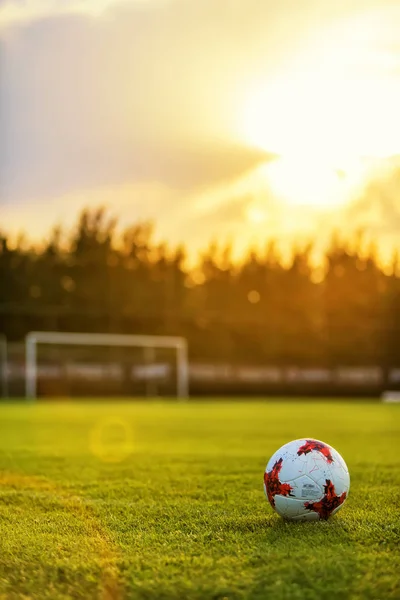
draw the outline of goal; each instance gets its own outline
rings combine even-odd
[[[7,340],[6,335],[0,334],[0,378],[1,394],[4,399],[8,396],[8,351]]]
[[[106,383],[112,380],[116,382],[139,380],[144,382],[144,390],[139,394],[130,391],[129,395],[142,395],[150,396],[157,395],[158,379],[173,379],[172,395],[183,399],[189,396],[188,346],[185,338],[178,337],[143,335],[102,334],[47,332],[31,332],[25,338],[26,366],[26,398],[35,399],[38,395],[38,384],[40,377],[50,379],[74,377],[89,384],[96,382],[101,395],[107,387]],[[37,354],[41,346],[47,347],[47,362],[43,365]],[[160,351],[168,351],[168,361],[158,362],[155,354]],[[104,363],[104,351],[113,356],[114,362]],[[103,352],[103,360],[99,360],[99,349]],[[62,352],[63,348],[68,354]]]

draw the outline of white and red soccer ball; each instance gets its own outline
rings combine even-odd
[[[350,477],[346,463],[338,452],[326,443],[314,439],[309,438],[292,441],[286,444],[273,454],[267,465],[264,475],[264,491],[273,509],[284,518],[290,520],[325,520],[339,511],[348,497],[350,485]]]

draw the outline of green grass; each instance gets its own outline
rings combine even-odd
[[[357,402],[191,402],[187,404],[152,402],[118,403],[77,403],[0,404],[0,598],[75,599],[84,598],[157,600],[222,599],[318,600],[327,598],[384,600],[400,598],[400,446],[400,410],[399,406]],[[343,509],[327,523],[287,523],[274,513],[263,495],[262,482],[264,467],[271,454],[284,442],[307,435],[327,441],[343,455],[351,472],[350,497]]]

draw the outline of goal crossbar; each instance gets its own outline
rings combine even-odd
[[[146,335],[83,333],[43,332],[35,331],[29,333],[25,339],[26,365],[26,397],[33,399],[37,397],[37,344],[69,345],[133,347],[152,348],[168,348],[175,349],[177,353],[177,394],[181,399],[189,396],[188,346],[186,339],[181,337]]]

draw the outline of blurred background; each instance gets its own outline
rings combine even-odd
[[[0,88],[0,319],[3,395],[22,396],[25,392],[25,336],[32,331],[178,336],[188,341],[190,393],[199,395],[236,394],[378,395],[387,389],[400,390],[400,85],[400,6],[391,0],[244,2],[237,0],[69,0],[0,0],[1,69]],[[180,368],[175,347],[161,349],[84,344],[66,346],[61,342],[37,347],[37,374],[39,395],[175,395]]]

